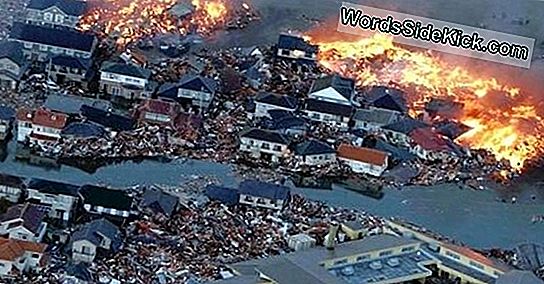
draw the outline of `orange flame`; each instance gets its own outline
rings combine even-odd
[[[186,34],[190,31],[193,30],[201,34],[208,35],[225,23],[229,14],[226,0],[193,0],[194,12],[189,15],[185,18],[180,19],[176,18],[169,13],[169,10],[177,4],[178,0],[102,0],[102,3],[89,11],[81,20],[79,24],[79,29],[83,31],[94,30],[104,37],[113,35],[118,38],[117,43],[122,46],[144,37],[159,34],[169,33]]]
[[[391,37],[377,34],[373,36],[352,41],[342,40],[319,40],[305,37],[319,46],[318,62],[332,71],[354,78],[360,86],[397,84],[413,91],[407,92],[411,115],[417,115],[423,111],[423,106],[432,98],[444,98],[463,104],[463,111],[456,120],[473,128],[455,141],[472,149],[484,149],[495,155],[497,160],[506,159],[514,170],[521,171],[527,161],[538,157],[543,153],[544,147],[543,137],[544,123],[536,111],[531,97],[521,94],[518,88],[499,83],[495,78],[481,78],[460,67],[447,64],[428,52],[414,52],[394,44]]]

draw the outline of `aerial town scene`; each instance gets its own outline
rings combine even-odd
[[[424,284],[544,284],[544,96],[544,1],[529,0],[431,1],[241,0],[0,0],[0,283],[207,284],[365,284],[419,283]],[[457,24],[465,33],[457,45],[447,37],[446,31]],[[422,45],[425,27],[434,46]],[[486,37],[488,53],[477,44],[480,35]],[[413,35],[405,31],[414,20],[431,22],[412,26]],[[493,54],[492,42],[500,43]]]

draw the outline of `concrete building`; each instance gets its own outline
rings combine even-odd
[[[78,191],[79,187],[74,185],[53,181],[34,178],[28,184],[27,189],[28,195],[26,201],[45,206],[49,208],[48,217],[58,220],[60,224],[66,225],[72,220],[75,209],[78,203],[79,197]]]
[[[288,154],[288,149],[289,141],[287,137],[277,132],[254,128],[241,133],[239,150],[251,154],[252,157],[258,158],[275,162],[282,158],[286,157]]]
[[[9,237],[9,239],[15,239],[34,242],[40,242],[45,234],[47,226],[47,224],[44,219],[48,212],[48,208],[41,206],[28,203],[23,204],[18,204],[11,207],[4,214],[0,215],[0,235]]]
[[[338,104],[347,105],[352,105],[355,93],[355,81],[351,79],[346,78],[336,75],[326,75],[315,80],[312,85],[309,93],[308,98],[312,99],[321,100]]]
[[[388,157],[387,153],[373,149],[361,147],[358,147],[346,144],[341,144],[337,151],[337,158],[342,162],[349,166],[354,172],[366,174],[377,177],[382,175],[388,166]]]
[[[65,84],[74,85],[80,88],[87,89],[88,85],[95,73],[92,69],[92,60],[90,59],[80,58],[63,55],[55,55],[50,58],[46,70],[48,72],[48,76],[57,83],[61,85]]]
[[[13,203],[17,203],[22,195],[26,188],[25,182],[24,182],[23,178],[6,174],[0,174],[0,198],[3,198]]]
[[[134,64],[129,64],[110,61],[105,61],[100,68],[100,90],[105,93],[112,96],[113,99],[132,101],[132,100],[150,98],[156,87],[156,83],[151,80],[151,71]]]
[[[17,89],[19,83],[21,79],[28,69],[28,65],[25,59],[23,51],[23,45],[17,42],[0,42],[0,88],[4,88],[13,90]]]
[[[16,275],[21,272],[37,271],[43,264],[44,257],[47,246],[43,244],[19,240],[0,238],[0,277],[7,277]]]
[[[80,19],[82,18],[87,8],[87,2],[79,0],[31,0],[26,9],[26,22],[35,25],[42,25],[61,28],[76,28]]]
[[[23,44],[23,52],[26,58],[33,61],[46,62],[51,55],[63,55],[81,58],[90,59],[97,45],[97,40],[95,36],[87,34],[74,30],[55,29],[50,27],[33,25],[20,23],[14,23],[9,38],[10,41],[16,41]]]
[[[296,110],[298,103],[297,99],[289,96],[276,94],[267,92],[261,92],[256,95],[254,100],[255,104],[255,108],[254,117],[270,117],[269,110],[283,110],[293,112]]]
[[[101,251],[110,252],[115,252],[119,250],[122,245],[122,238],[119,229],[111,222],[105,219],[97,219],[85,224],[79,228],[72,234],[71,241],[72,260],[79,262],[79,261],[88,263],[92,263],[93,261]]]
[[[24,142],[28,140],[32,143],[44,146],[53,144],[61,138],[60,134],[62,130],[66,125],[68,117],[65,114],[53,112],[46,109],[41,108],[34,111],[27,109],[20,109],[17,113],[17,142]]]
[[[336,150],[327,144],[323,142],[316,140],[312,139],[303,142],[294,146],[294,153],[295,157],[301,165],[315,166],[328,164],[336,162]]]
[[[240,198],[238,203],[258,207],[259,207],[277,210],[281,210],[288,203],[290,196],[290,192],[289,188],[284,186],[252,180],[247,180],[240,183],[238,190]]]
[[[315,62],[317,59],[318,47],[307,42],[303,38],[294,35],[284,34],[280,34],[277,45],[277,56],[281,58],[297,60],[303,62]]]
[[[329,102],[328,101],[313,99],[306,99],[303,111],[307,118],[313,121],[329,124],[331,126],[346,129],[348,128],[350,119],[353,111],[352,107],[347,105]]]

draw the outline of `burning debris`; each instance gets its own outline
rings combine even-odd
[[[238,8],[234,8],[234,4],[229,0],[193,0],[189,3],[180,3],[176,0],[94,0],[90,2],[91,10],[80,20],[79,29],[83,31],[94,31],[104,38],[116,38],[116,43],[121,47],[140,39],[162,34],[172,34],[185,35],[193,32],[203,35],[209,35],[228,24],[235,25],[232,23],[246,24],[259,17],[251,9],[249,5],[245,3],[240,4]]]
[[[539,107],[537,101],[517,88],[499,83],[495,78],[481,78],[460,67],[450,66],[429,53],[411,51],[394,44],[391,38],[378,34],[358,41],[330,40],[318,35],[306,38],[319,46],[318,60],[321,65],[330,70],[356,79],[359,86],[384,85],[395,85],[411,91],[406,93],[411,115],[415,117],[422,113],[427,102],[438,99],[448,102],[458,108],[448,113],[456,121],[470,127],[469,131],[456,138],[456,142],[473,149],[485,149],[494,155],[498,161],[506,159],[514,170],[519,171],[523,169],[527,162],[539,157],[544,149],[542,137],[544,123],[538,112]]]

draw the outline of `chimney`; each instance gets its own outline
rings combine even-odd
[[[325,246],[328,250],[332,250],[334,249],[335,241],[340,225],[338,222],[334,221],[333,220],[330,224],[329,228],[329,232],[325,237]]]

